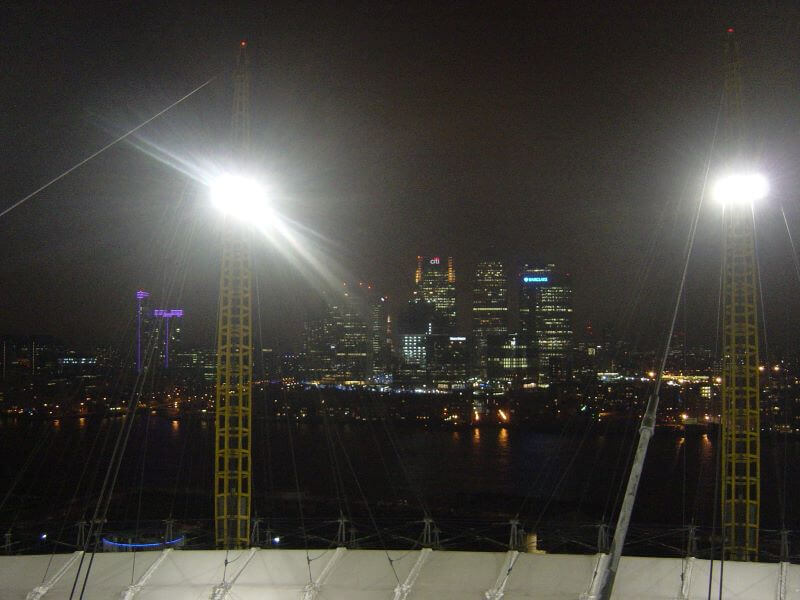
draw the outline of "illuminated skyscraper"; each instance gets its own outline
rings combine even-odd
[[[478,264],[475,271],[473,286],[472,331],[474,335],[482,335],[506,333],[508,308],[506,290],[506,282],[503,263],[499,261],[483,261]]]
[[[426,383],[428,367],[428,341],[435,329],[442,330],[442,319],[440,314],[430,302],[424,301],[418,289],[398,317],[398,330],[400,346],[400,362],[397,374],[399,380],[405,385]]]
[[[527,344],[521,335],[514,333],[510,334],[492,334],[487,337],[486,358],[488,378],[494,380],[500,379],[520,383],[529,372],[529,353]]]
[[[181,334],[180,326],[170,328],[170,320],[174,318],[183,318],[183,309],[173,309],[169,310],[161,309],[157,309],[153,311],[153,317],[162,319],[165,333],[164,340],[164,345],[162,349],[164,367],[169,368],[171,356],[180,340]]]
[[[454,334],[456,323],[455,286],[455,276],[452,257],[443,258],[438,256],[424,257],[418,255],[415,282],[421,298],[432,305],[442,318],[443,330],[432,332],[438,334]]]
[[[558,273],[553,264],[542,266],[524,265],[519,279],[520,287],[519,303],[520,329],[524,343],[528,345],[530,356],[531,375],[541,386],[565,378],[573,334],[572,323],[572,290],[569,274]]]
[[[328,303],[325,315],[322,319],[311,321],[306,324],[306,335],[303,361],[306,379],[330,383],[340,383],[350,381],[365,381],[371,373],[369,363],[371,344],[369,328],[364,314],[366,310],[359,297],[345,291],[342,296]]]
[[[332,307],[330,317],[336,337],[336,345],[334,357],[334,372],[336,380],[351,381],[365,381],[371,373],[368,365],[370,352],[370,340],[367,322],[359,305],[351,297],[347,297],[339,306]]]
[[[391,358],[391,323],[388,311],[388,300],[384,295],[371,300],[369,306],[369,326],[372,375],[389,373]]]
[[[144,331],[146,336],[150,328],[150,311],[148,308],[148,300],[150,293],[143,290],[137,290],[136,295],[137,304],[136,315],[137,330],[136,339],[136,369],[137,373],[141,373],[143,364],[142,359],[142,334]]]
[[[508,311],[505,273],[502,261],[481,261],[476,268],[473,281],[472,324],[473,344],[473,358],[472,363],[478,375],[485,378],[487,374],[487,336],[506,334],[508,327]]]

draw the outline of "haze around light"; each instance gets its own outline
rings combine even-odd
[[[759,173],[746,173],[744,174],[732,174],[721,177],[713,187],[713,196],[715,200],[725,206],[740,205],[745,205],[761,200],[769,194],[769,184],[765,176]]]

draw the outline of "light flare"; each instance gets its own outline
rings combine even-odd
[[[739,205],[747,205],[765,198],[769,192],[769,184],[766,178],[758,173],[728,174],[719,179],[713,189],[713,197],[720,203],[726,206]]]
[[[216,178],[210,185],[210,194],[213,205],[223,213],[239,220],[252,224],[260,229],[267,227],[273,220],[272,210],[267,201],[266,191],[262,185],[252,178],[234,174],[223,174]]]

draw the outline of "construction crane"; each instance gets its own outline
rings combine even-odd
[[[722,320],[721,427],[722,444],[720,490],[723,537],[723,556],[730,560],[756,560],[758,555],[760,504],[760,422],[757,281],[753,201],[766,194],[766,183],[759,175],[753,175],[745,140],[741,83],[737,45],[733,28],[728,28],[725,41],[725,83],[721,134],[723,170],[732,174],[718,184],[722,188],[724,235]]]
[[[215,520],[216,546],[222,550],[248,547],[251,503],[251,411],[252,389],[252,285],[250,240],[247,232],[227,217],[223,226],[223,243],[218,318],[216,372],[216,421],[214,476]],[[249,102],[249,80],[246,41],[240,41],[236,65],[233,77],[234,89],[232,123],[232,147],[234,160],[246,161],[250,143]]]

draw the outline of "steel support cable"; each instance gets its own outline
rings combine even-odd
[[[400,499],[400,493],[392,474],[378,438],[372,419],[370,417],[368,424],[376,449],[388,478],[389,485],[396,500]],[[394,450],[398,455],[398,460],[400,464],[401,472],[412,492],[416,497],[422,511],[426,519],[432,518],[429,510],[425,502],[423,493],[415,481],[412,480],[402,461],[396,446]],[[423,542],[424,531],[419,533],[413,547],[415,549],[421,546]],[[365,414],[369,414],[365,408],[367,408],[361,400],[361,396],[358,395],[359,403]],[[373,397],[370,393],[370,406],[374,405],[373,401],[380,402],[379,397]],[[383,420],[385,425],[385,417]]]
[[[686,505],[687,483],[687,455],[688,451],[687,444],[687,436],[684,428],[683,444],[680,444],[679,451],[682,455],[681,480],[681,516],[682,546],[686,550],[688,538],[686,528]],[[682,577],[685,573],[685,568],[686,564],[684,560],[682,564]],[[685,302],[684,300],[684,315],[685,313]],[[684,349],[685,347],[685,338],[684,340]]]
[[[139,485],[137,506],[135,526],[135,534],[137,540],[139,538],[140,528],[140,523],[145,472],[147,459],[147,453],[151,421],[151,415],[149,409],[146,416],[145,433],[141,454],[141,465],[139,481]],[[131,585],[134,584],[136,556],[137,553],[134,547],[131,569]]]
[[[214,76],[182,97],[128,131],[107,144],[50,180],[0,212],[0,218],[1,218],[32,198],[92,160],[109,149],[138,131],[190,97],[211,83],[217,77]]]
[[[352,516],[347,498],[343,479],[339,465],[336,449],[330,429],[330,423],[327,411],[323,411],[323,428],[325,432],[326,446],[328,452],[329,466],[333,480],[336,493],[338,506],[340,515],[345,515],[352,520]],[[318,388],[318,397],[321,398],[321,392]]]
[[[562,427],[556,442],[557,451],[548,453],[536,476],[529,484],[525,494],[515,514],[515,518],[520,518],[533,495],[534,490],[538,489],[540,485],[548,480],[559,465],[556,460],[567,441],[575,438],[580,433],[577,429],[577,425],[581,424],[578,420],[577,415],[572,415]],[[573,446],[573,455],[568,461],[568,465],[572,465],[581,451],[590,431],[595,427],[595,420],[583,424],[584,426],[579,444]],[[548,507],[560,484],[556,483],[545,506]],[[544,514],[544,509],[541,510],[536,520],[537,528]],[[569,470],[568,466],[562,473],[562,479]],[[576,426],[573,432],[573,425]]]
[[[714,445],[715,450],[714,467],[714,491],[709,556],[709,571],[707,600],[711,600],[714,559],[715,540],[719,502],[719,480],[721,469],[721,425],[717,432],[717,436]],[[723,293],[724,267],[724,249],[720,258],[720,269],[718,283],[716,326],[713,357],[715,364],[719,359],[720,349]],[[721,232],[723,227],[720,221]]]
[[[364,414],[368,414],[367,423],[377,452],[387,476],[388,483],[396,500],[399,498],[399,489],[393,476],[383,449],[384,444],[380,443],[374,423],[373,413],[371,411],[372,406],[367,406],[361,399],[360,393],[358,396],[360,406]],[[369,404],[373,405],[381,401],[378,396],[374,397],[370,393],[369,398]],[[425,512],[424,504],[420,504],[421,511]],[[408,486],[412,485],[410,481]]]
[[[430,518],[431,514],[430,509],[425,499],[421,486],[412,476],[402,455],[399,444],[394,433],[393,428],[384,410],[384,415],[382,418],[383,426],[393,452],[397,460],[404,478],[417,498],[418,503],[421,507],[426,518]]]
[[[720,426],[717,430],[714,484],[714,494],[712,516],[711,543],[709,561],[709,572],[707,596],[707,600],[711,600],[714,568],[714,544],[718,517],[721,518],[719,507],[719,495],[722,453],[722,427]],[[725,534],[724,528],[720,523],[720,528],[722,532],[722,538],[720,546],[720,564],[722,565],[724,561],[724,552],[723,550],[725,542],[724,538]],[[720,576],[720,587],[722,580],[722,573]],[[722,598],[720,589],[719,600]]]
[[[338,462],[338,458],[334,441],[331,432],[330,420],[326,409],[322,413],[323,429],[325,433],[326,447],[328,452],[329,466],[337,497],[337,502],[340,515],[345,514],[352,519],[347,501],[344,482]],[[322,395],[321,390],[317,387],[317,392],[318,400],[322,401]]]
[[[66,504],[58,533],[53,539],[50,555],[42,577],[41,583],[44,583],[49,572],[57,548],[59,544],[64,544],[61,539],[65,530],[69,512],[72,502]],[[56,469],[62,473],[61,484],[59,490],[53,497],[60,501],[66,490],[69,479],[69,472],[67,468]],[[77,446],[75,440],[78,436],[78,430],[73,428],[65,446],[68,448],[73,448]],[[74,456],[67,452],[61,452],[61,458],[65,463],[68,459],[74,461]],[[83,472],[85,472],[86,465],[84,464]]]
[[[186,477],[187,485],[194,480],[196,482],[198,478],[192,476],[194,470],[197,452],[188,452],[188,462],[185,469],[181,468],[181,471],[186,471]],[[182,514],[182,518],[186,519],[189,513],[189,508],[190,494],[186,493],[184,496],[184,500]],[[196,418],[189,421],[191,424],[197,425],[200,419]],[[201,469],[200,470],[204,476],[207,475],[207,469]],[[170,511],[170,518],[174,517],[172,508]],[[186,439],[191,437],[187,430]],[[211,456],[212,452],[207,452],[207,456]],[[176,494],[177,492],[177,477],[176,479]],[[213,524],[210,530],[213,531]]]
[[[763,330],[762,340],[764,344],[764,348],[765,364],[769,365],[769,353],[766,318],[765,310],[763,286],[761,277],[761,273],[759,261],[759,252],[758,239],[755,220],[755,212],[751,205],[751,216],[752,222],[754,243],[755,263],[757,278],[757,284],[761,309],[762,330]]]
[[[625,540],[639,484],[641,473],[646,457],[649,441],[654,429],[658,405],[660,386],[670,348],[675,325],[687,276],[698,225],[705,196],[713,151],[716,140],[722,105],[720,104],[714,131],[714,135],[706,165],[700,197],[690,227],[684,251],[684,262],[668,330],[653,389],[642,422],[636,455],[617,523],[600,595],[601,600],[610,600],[615,577]]]
[[[171,271],[165,266],[162,275],[162,296],[166,306],[172,303],[174,298],[175,303],[179,305],[182,298],[188,272],[188,261],[190,250],[197,228],[197,220],[193,219],[187,233],[179,240],[178,236],[180,232],[185,231],[181,226],[179,219],[185,212],[184,208],[187,203],[187,191],[190,185],[188,180],[182,187],[178,202],[174,205],[172,218],[174,223],[173,231],[170,239],[166,243],[161,254],[165,256],[177,255],[175,261],[167,264],[175,264],[175,269]],[[170,503],[169,518],[172,518],[184,457],[189,436],[185,435],[180,456]],[[139,514],[141,510],[141,491],[143,486],[144,464],[142,470],[142,478],[140,482],[139,507],[137,511],[137,533],[138,531]],[[167,222],[170,205],[166,205],[162,222]],[[162,346],[158,335],[153,349]],[[150,423],[150,417],[148,413],[146,440],[149,431]],[[150,370],[155,379],[156,368]],[[155,391],[155,384],[153,380],[153,390]],[[155,232],[153,242],[155,244]]]
[[[183,231],[178,220],[181,215],[185,213],[185,207],[187,203],[187,191],[191,185],[188,180],[182,188],[179,200],[175,205],[174,212],[175,226],[171,240],[167,244],[163,254],[167,256],[173,253],[177,254],[176,267],[170,278],[168,269],[163,269],[162,292],[167,306],[175,295],[175,303],[179,305],[183,295],[188,274],[188,266],[191,246],[197,230],[197,223],[196,214],[192,213],[194,217],[191,221],[187,234],[178,242],[178,232]],[[185,433],[176,471],[168,518],[172,519],[188,443],[189,435]]]
[[[124,421],[120,430],[99,497],[86,542],[88,544],[93,533],[95,539],[81,589],[79,599],[83,600],[94,559],[100,543],[104,523],[105,523],[119,473],[123,457],[126,450],[131,431],[136,418],[136,407],[142,395],[142,390],[146,382],[147,372],[151,369],[145,368],[143,373],[137,379],[137,385],[132,392],[126,417],[131,416],[126,422]],[[152,333],[147,351],[148,361],[148,366],[152,361],[159,335],[158,327]],[[81,558],[76,574],[76,582],[80,575],[81,567],[86,551]],[[71,600],[75,589],[75,582],[70,595]],[[109,482],[109,475],[113,471],[112,475]]]
[[[32,488],[28,495],[32,497],[34,489],[38,489],[38,495],[45,498],[58,502],[61,498],[60,492],[66,487],[66,470],[65,465],[68,461],[68,452],[58,452],[58,458],[54,461],[50,458],[58,449],[56,442],[59,436],[59,432],[52,428],[51,439],[42,455],[43,460],[40,463],[32,482],[33,484]],[[46,463],[47,469],[44,477],[39,476]],[[40,485],[41,480],[47,481],[47,486]],[[54,545],[58,542],[58,536],[52,540]]]
[[[665,202],[662,206],[655,228],[649,239],[649,244],[635,279],[634,293],[622,312],[620,320],[623,327],[621,339],[627,338],[639,305],[644,295],[644,291],[657,259],[660,257],[658,242],[659,238],[667,228],[669,211],[673,204]],[[682,206],[688,196],[688,180],[679,197],[678,203],[673,214],[676,220]],[[678,223],[673,223],[674,227]]]
[[[31,476],[30,483],[20,496],[20,500],[8,527],[8,532],[15,526],[23,509],[27,504],[26,499],[32,498],[36,489],[41,489],[40,476],[55,441],[55,436],[52,430],[43,422],[40,428],[46,428],[43,438],[47,442],[40,447],[42,459],[37,462],[36,470],[31,472]]]
[[[180,485],[183,480],[185,475],[185,485],[188,489],[191,484],[192,460],[192,454],[189,452],[189,458],[188,465],[185,467],[187,454],[188,440],[192,437],[189,431],[190,427],[196,426],[198,420],[196,415],[191,415],[182,422],[186,425],[183,434],[184,439],[182,444],[175,475],[175,480],[172,493],[168,515],[169,520],[173,518],[175,514],[175,509]],[[186,507],[184,507],[183,517],[186,518]]]
[[[612,472],[612,478],[607,493],[603,512],[602,523],[606,523],[610,526],[616,511],[614,507],[619,506],[620,500],[624,490],[625,479],[624,474],[628,472],[632,461],[634,452],[636,435],[636,421],[633,406],[631,412],[626,422],[622,441],[617,452],[617,459]],[[616,488],[616,495],[612,492]]]
[[[294,444],[293,437],[289,420],[289,412],[287,409],[284,413],[289,441],[290,452],[295,482],[295,489],[297,498],[300,521],[308,570],[309,583],[314,584],[311,568],[311,561],[309,556],[308,539],[308,535],[302,502],[301,491]],[[284,405],[287,403],[285,388],[282,392]]]
[[[555,470],[555,458],[560,452],[567,438],[572,436],[571,428],[573,424],[577,422],[575,415],[572,415],[561,428],[556,443],[557,451],[548,453],[543,462],[536,476],[529,484],[525,494],[515,514],[515,518],[519,518],[525,509],[535,489],[538,489],[540,481],[544,481],[549,477],[551,468]],[[589,423],[590,428],[594,423]]]
[[[382,425],[390,446],[395,456],[403,478],[410,489],[421,509],[425,518],[432,518],[431,511],[425,497],[424,491],[420,483],[413,477],[403,456],[403,452],[394,430],[393,424],[389,421],[385,403],[382,397],[379,396],[371,397],[383,403],[383,414],[381,418]],[[399,491],[392,480],[391,485],[395,491],[395,495],[399,498]],[[373,432],[373,436],[377,446],[380,446],[377,437],[377,433]],[[385,468],[389,474],[388,463],[384,461]],[[381,451],[382,461],[383,455]]]
[[[56,426],[54,421],[48,421],[48,427],[52,429],[54,438],[53,443],[48,450],[46,456],[51,456],[52,451],[58,455],[54,459],[48,459],[48,467],[52,475],[47,478],[49,485],[45,488],[40,490],[40,494],[45,494],[51,502],[61,506],[62,499],[69,480],[69,469],[74,459],[69,453],[62,450],[72,448],[76,437],[76,432],[74,428],[68,433]],[[59,542],[61,530],[58,534],[51,539],[48,532],[48,540],[52,541],[54,546]],[[63,527],[63,518],[61,524]]]
[[[367,510],[368,514],[393,573],[398,584],[402,583],[401,582],[394,566],[393,560],[390,556],[379,528],[373,512],[365,495],[362,487],[346,449],[337,430],[336,436],[355,483]]]
[[[633,315],[643,294],[644,285],[655,262],[658,233],[665,227],[668,207],[666,203],[662,209],[655,232],[651,239],[650,245],[643,261],[640,266],[639,273],[636,279],[637,285],[631,300],[623,311],[621,320],[625,323],[622,331],[627,332],[631,324]],[[540,480],[549,467],[554,467],[554,457],[555,453],[551,453],[546,459],[546,463],[530,486],[517,513],[517,518],[521,514],[533,491],[538,485]],[[613,485],[613,480],[606,497],[606,502],[603,513],[603,522],[606,515]],[[566,425],[562,427],[559,439],[560,445],[566,437],[565,433],[572,421],[568,421]],[[622,457],[624,445],[620,445],[617,455],[617,464]],[[625,436],[634,430],[631,424],[626,425]],[[584,438],[589,428],[593,426],[592,422],[584,432]],[[606,422],[606,430],[610,429],[610,423]],[[539,515],[537,523],[541,521],[543,514]],[[575,455],[568,463],[574,463]],[[575,453],[579,452],[581,448],[576,448]],[[616,479],[616,471],[612,476]]]
[[[187,263],[188,252],[195,229],[196,223],[189,230],[189,234],[184,236],[183,243],[179,245],[176,241],[178,233],[181,229],[177,218],[182,212],[182,208],[186,202],[186,193],[188,182],[183,186],[179,201],[175,204],[174,212],[176,217],[172,236],[165,246],[161,254],[167,256],[173,254],[173,248],[177,247],[176,269],[170,276],[169,271],[166,267],[163,273],[162,294],[167,304],[171,301],[177,285],[179,288],[178,295],[180,299],[186,281]],[[142,467],[139,485],[139,495],[136,522],[136,530],[138,535],[141,512],[141,506],[147,445],[151,421],[149,412],[147,418],[145,436],[145,448],[142,460]],[[148,342],[151,352],[146,372],[151,373],[152,377],[151,382],[152,388],[155,392],[155,384],[154,380],[157,368],[150,368],[154,363],[152,354],[160,345],[160,330],[156,327],[150,334],[150,341]],[[164,208],[162,222],[167,221],[170,206]],[[151,245],[156,243],[156,237],[154,232]],[[171,503],[174,505],[174,495]]]
[[[578,434],[577,426],[583,424],[582,434],[580,447],[573,447],[573,456],[567,463],[572,465],[580,452],[586,437],[596,426],[594,419],[588,423],[578,419],[578,415],[571,415],[566,423],[562,426],[556,441],[559,451],[548,453],[541,468],[534,479],[529,485],[525,495],[516,514],[516,518],[519,518],[533,494],[533,490],[537,489],[541,481],[546,481],[557,466],[555,459],[568,438],[573,438]],[[606,497],[606,506],[603,510],[603,522],[607,511],[608,501],[611,493],[612,484]],[[585,396],[590,387],[595,387],[597,383],[587,383],[583,390]],[[608,434],[611,426],[610,422],[606,420],[603,435]],[[583,502],[589,483],[589,480],[584,487],[579,504]],[[617,453],[617,463],[621,459],[623,443]],[[632,428],[630,424],[626,424],[625,437]],[[600,453],[595,453],[595,464],[600,460]],[[548,502],[548,506],[553,499],[556,489],[555,487]],[[537,527],[543,517],[543,512],[537,518]],[[575,425],[574,432],[571,428]]]
[[[579,501],[577,507],[577,512],[580,512],[585,498],[589,495],[589,490],[594,483],[594,475],[602,475],[602,471],[598,468],[604,453],[604,448],[599,448],[593,455],[593,462],[590,471],[590,476],[585,478]],[[600,438],[605,440],[609,433],[611,425],[610,420],[606,420],[604,424],[605,426],[602,432],[598,432]],[[607,509],[610,498],[610,490],[606,495],[606,503],[604,507],[601,522],[605,522]],[[590,386],[588,385],[583,390],[584,398]],[[595,376],[592,386],[596,389],[597,385]],[[622,454],[617,452],[618,458]],[[616,476],[612,470],[612,477]]]
[[[572,456],[563,470],[554,487],[548,499],[543,505],[533,526],[534,530],[538,529],[544,517],[547,510],[559,492],[563,484],[571,470],[589,436],[592,428],[591,425],[585,429],[585,433],[576,446]]]
[[[17,472],[16,476],[0,503],[0,512],[1,512],[26,473],[36,455],[47,440],[50,432],[48,431],[48,435],[43,436],[39,435],[35,436],[37,441],[22,466]],[[29,428],[33,428],[33,423],[29,421]]]
[[[624,473],[629,473],[636,446],[634,442],[636,436],[635,419],[627,422],[624,439],[626,443],[621,446],[617,464],[613,473],[613,478],[615,482],[619,472],[619,481],[616,486],[617,490],[612,506],[620,506],[626,483]],[[637,297],[642,294],[645,285],[655,263],[657,242],[660,234],[664,228],[670,204],[664,203],[659,224],[654,232],[648,251],[649,258],[646,262],[647,267],[642,274],[637,291]],[[684,184],[674,211],[675,221],[673,225],[677,227],[677,220],[681,210],[687,199],[689,185],[687,180]],[[628,450],[623,469],[620,467],[619,461],[626,446]],[[685,286],[683,286],[684,294],[679,294],[678,303],[685,300]],[[612,511],[608,516],[610,526],[616,511]],[[633,322],[633,313],[629,317],[629,322]],[[630,433],[630,444],[627,444],[627,438]],[[609,497],[611,490],[614,486],[609,486]],[[606,514],[606,509],[604,509],[604,522]],[[674,320],[673,318],[672,330],[674,330]],[[684,316],[686,311],[684,302]]]
[[[787,487],[786,486],[788,477],[787,472],[788,460],[789,406],[788,407],[789,399],[787,394],[784,399],[784,415],[786,419],[783,440],[783,475],[781,485],[782,509],[781,520],[783,530],[786,526]],[[794,268],[798,283],[800,283],[800,256],[798,256],[797,250],[786,215],[783,203],[781,201],[781,211],[790,244]]]
[[[93,437],[91,446],[86,459],[82,461],[83,465],[71,498],[67,504],[67,508],[64,513],[64,517],[57,538],[60,539],[68,521],[72,506],[76,503],[83,480],[89,469],[90,459],[94,452],[101,435],[100,429],[98,429],[97,434]],[[54,545],[42,581],[46,578],[50,566],[55,552],[56,546]],[[73,432],[77,435],[78,429]],[[109,437],[106,434],[106,439]]]
[[[169,519],[173,518],[175,504],[178,492],[178,488],[180,483],[183,470],[183,466],[189,439],[191,436],[185,431],[175,475],[175,482],[173,487],[173,491],[171,496],[170,507],[168,514]]]
[[[537,528],[544,515],[544,511],[550,504],[557,494],[561,484],[565,479],[566,475],[582,450],[590,432],[594,430],[596,423],[593,419],[587,422],[578,418],[578,415],[571,415],[561,429],[556,441],[557,451],[548,453],[536,476],[530,483],[514,517],[519,519],[532,497],[534,490],[538,489],[540,485],[548,480],[559,465],[556,460],[568,439],[573,440],[580,434],[580,442],[572,447],[572,456],[567,462],[568,466],[561,471],[561,476],[554,486],[544,508],[540,512],[534,524]],[[606,422],[606,432],[610,426]],[[577,429],[582,425],[582,430]]]
[[[259,358],[261,369],[261,377],[263,393],[263,405],[264,409],[263,422],[265,460],[261,460],[266,489],[265,498],[267,505],[267,512],[268,518],[272,518],[272,507],[269,499],[274,493],[275,488],[272,464],[272,449],[271,442],[272,438],[270,433],[269,396],[268,390],[271,382],[268,380],[264,360],[263,351],[259,351]],[[256,311],[258,341],[260,350],[264,348],[263,337],[263,325],[259,270],[253,268],[254,284],[256,296]]]
[[[116,139],[109,143],[49,181],[7,208],[0,212],[0,219],[4,216],[38,194],[76,170],[101,154],[113,146],[130,136],[190,97],[210,83],[214,79],[213,77],[176,101]]]
[[[771,361],[769,352],[764,292],[759,259],[759,240],[757,234],[755,218],[755,210],[751,209],[751,215],[753,227],[755,262],[758,290],[761,309],[761,328],[763,332],[762,339],[764,346],[764,353],[765,375],[768,382],[771,371],[769,366]],[[772,459],[776,480],[780,482],[782,492],[778,494],[779,507],[781,518],[781,527],[785,530],[786,499],[784,494],[785,490],[785,455],[783,462],[784,467],[783,478],[780,471],[779,460],[778,435],[774,418],[770,424],[772,430],[773,454]],[[781,204],[781,210],[786,223],[785,213]],[[798,267],[795,265],[796,273]],[[784,430],[784,441],[786,434]]]
[[[692,515],[690,523],[692,527],[697,523],[698,519],[699,504],[701,496],[700,491],[700,486],[705,477],[706,462],[702,460],[699,460],[698,476],[695,485],[694,499],[692,509]],[[708,439],[707,434],[705,434],[707,440]]]
[[[96,502],[97,494],[93,494],[92,491],[96,486],[101,471],[103,471],[103,463],[101,458],[109,455],[108,448],[115,432],[113,426],[110,424],[104,428],[98,427],[97,436],[103,435],[103,442],[94,465],[94,468],[90,477],[86,484],[86,489],[87,493],[84,498],[85,502],[81,519],[85,518],[87,510],[90,510],[90,504]],[[119,396],[123,387],[123,380],[130,371],[125,367],[133,365],[133,347],[130,346],[126,359],[123,364],[123,368],[115,380],[110,396],[115,397]],[[97,444],[94,442],[92,448],[86,462],[89,464]],[[135,321],[132,317],[129,321],[130,330],[133,331]],[[80,481],[76,486],[76,496],[80,490]],[[111,366],[105,376],[110,376],[111,370]]]
[[[648,248],[636,278],[636,285],[632,299],[622,316],[623,326],[623,339],[627,336],[634,319],[634,315],[644,294],[644,288],[652,272],[658,254],[657,250],[659,237],[666,228],[670,205],[669,203],[663,203],[657,224],[650,239]],[[627,472],[632,460],[636,428],[634,426],[635,420],[630,420],[625,427],[623,441],[618,450],[616,465],[612,472],[612,481],[607,494],[601,522],[605,523],[607,516],[609,521],[614,517],[608,514],[609,507],[611,503],[612,490],[616,487],[617,491],[612,505],[618,506],[624,487],[624,478],[623,473]],[[679,197],[679,201],[674,211],[675,220],[680,212],[680,208],[684,203],[687,196],[688,181]],[[625,461],[625,468],[619,468],[626,446],[628,451]],[[627,441],[629,434],[631,439],[629,445]],[[619,483],[615,482],[619,473]]]
[[[84,553],[81,557],[73,582],[69,598],[73,599],[79,581],[84,560],[92,537],[96,538],[91,551],[79,598],[83,598],[95,555],[99,545],[103,527],[103,521],[106,516],[130,433],[136,414],[136,409],[145,381],[147,369],[142,373],[138,374],[128,402],[126,413],[117,435],[111,457],[97,499],[93,516],[89,525],[89,532],[84,543]],[[146,356],[152,358],[155,341],[158,336],[156,330],[148,342]]]
[[[176,268],[172,273],[172,277],[169,277],[170,273],[166,266],[162,272],[162,292],[166,291],[165,297],[168,301],[173,291],[180,272],[185,273],[183,278],[185,282],[185,274],[188,255],[196,225],[196,218],[188,229],[188,233],[181,223],[181,217],[186,213],[187,193],[191,181],[187,179],[183,184],[177,203],[164,205],[164,213],[161,222],[166,223],[168,219],[168,212],[172,211],[173,228],[170,238],[165,242],[162,256],[169,256],[174,253],[178,255],[175,264]],[[154,245],[157,230],[152,231]],[[179,233],[184,234],[179,241]],[[177,296],[180,300],[180,291]]]

